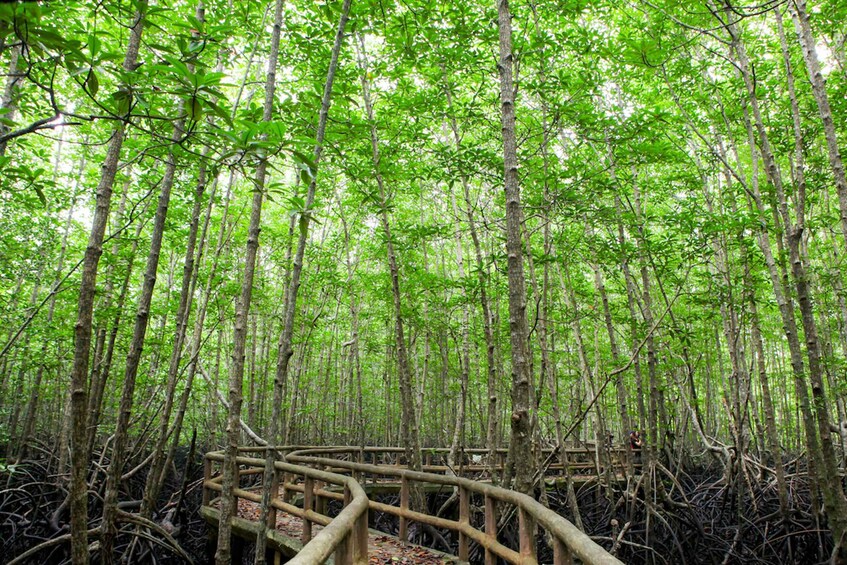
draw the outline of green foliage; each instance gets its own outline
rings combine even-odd
[[[177,158],[178,168],[139,387],[147,398],[157,397],[170,351],[197,176],[204,167],[208,184],[201,203],[200,225],[215,185],[203,256],[199,257],[192,324],[200,302],[208,302],[200,360],[224,380],[246,238],[246,218],[257,164],[268,163],[253,315],[256,321],[255,401],[270,391],[287,280],[298,235],[308,235],[295,327],[298,387],[290,376],[287,403],[312,439],[334,425],[340,441],[358,435],[347,399],[356,392],[351,354],[353,310],[357,323],[369,439],[397,429],[394,311],[381,215],[385,213],[400,266],[401,305],[416,382],[423,394],[424,434],[440,444],[455,414],[465,311],[469,327],[473,422],[468,422],[470,442],[485,436],[486,351],[480,302],[484,292],[492,307],[500,405],[505,414],[509,361],[502,146],[493,2],[356,2],[334,90],[325,147],[318,163],[314,157],[314,133],[339,3],[299,2],[287,5],[273,119],[261,119],[268,32],[267,2],[207,2],[204,22],[187,5],[157,4],[146,11],[143,43],[136,68],[122,68],[131,13],[143,3],[0,2],[0,68],[9,68],[12,43],[26,45],[21,82],[0,111],[0,135],[47,118],[43,128],[7,141],[0,165],[0,322],[16,328],[83,254],[106,145],[120,123],[126,140],[98,282],[97,328],[106,331],[120,314],[115,360],[124,359],[155,198],[166,159]],[[576,351],[575,327],[581,330],[595,378],[616,368],[646,337],[643,267],[654,311],[660,384],[673,420],[681,398],[673,385],[683,370],[682,349],[695,361],[695,386],[716,390],[705,424],[719,436],[727,422],[714,407],[725,390],[717,370],[729,364],[723,318],[735,310],[744,339],[750,339],[748,290],[756,300],[773,376],[781,376],[784,339],[772,287],[757,238],[781,236],[777,197],[747,139],[748,96],[725,44],[725,33],[710,14],[674,0],[639,6],[577,0],[520,3],[514,7],[519,169],[525,221],[525,262],[535,378],[540,378],[539,319],[545,321],[560,398],[572,395],[571,417],[586,403],[586,379]],[[820,121],[796,41],[790,38],[802,128],[806,185],[806,239],[815,304],[827,342],[841,342],[844,244],[839,239],[839,206]],[[796,218],[795,141],[780,50],[770,13],[743,18],[738,25],[756,72],[756,94],[788,193],[788,214]],[[30,348],[48,342],[57,376],[66,375],[74,320],[76,273],[60,286],[53,323],[46,324],[46,303],[33,319]],[[366,51],[381,161],[374,163],[356,59],[360,32]],[[824,62],[839,139],[845,137],[845,78],[835,53]],[[815,32],[839,45],[842,3],[829,1],[814,16]],[[594,268],[602,275],[620,355],[614,359]],[[837,386],[827,394],[843,394],[844,355],[828,351],[825,361]],[[763,197],[763,214],[752,206],[753,165]],[[205,382],[193,391],[193,404],[209,403]],[[789,389],[780,419],[789,422],[794,395]],[[315,203],[307,208],[305,192],[312,181],[318,187]],[[539,390],[541,411],[551,407],[550,390]],[[625,387],[636,397],[634,374],[625,372]],[[386,182],[383,198],[374,179],[377,167]],[[620,418],[614,408],[603,409],[610,423]],[[216,332],[225,335],[219,364]],[[128,285],[123,305],[116,304],[125,279]],[[194,406],[197,423],[212,419]],[[610,386],[600,405],[614,405]],[[478,238],[479,258],[471,234],[471,219]],[[541,428],[553,430],[544,411]],[[120,381],[119,360],[111,376]]]

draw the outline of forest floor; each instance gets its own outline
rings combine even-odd
[[[439,552],[431,550],[422,546],[401,542],[397,537],[379,533],[372,529],[369,535],[369,565],[438,565],[457,562],[457,559],[449,559]],[[300,518],[281,511],[277,514],[276,530],[288,537],[297,540],[301,539],[303,527],[303,522]],[[240,517],[253,521],[259,521],[260,508],[257,504],[240,498],[238,513]],[[312,529],[312,536],[316,535],[323,527],[315,524]]]
[[[775,488],[770,476],[751,477],[750,488],[738,489],[728,484],[717,468],[689,465],[686,470],[642,475],[627,486],[615,485],[611,492],[597,482],[581,484],[575,493],[586,533],[626,563],[687,564],[813,564],[826,562],[833,544],[825,522],[812,504],[807,476],[800,462],[795,461],[787,470],[792,507],[787,520],[781,517]],[[45,541],[67,535],[69,518],[65,490],[46,461],[32,460],[0,471],[0,563],[8,563],[12,558]],[[159,525],[170,531],[183,550],[200,564],[206,560],[208,535],[206,523],[200,515],[202,473],[195,463],[186,490],[184,510],[179,517],[174,514],[178,480],[176,476],[160,503],[161,510],[154,518]],[[132,563],[185,563],[174,551],[152,543],[135,544]],[[387,549],[371,558],[371,563],[399,563],[427,565],[443,562],[421,553],[406,555]],[[455,547],[444,547],[455,543],[448,533],[413,528],[409,529],[415,543],[455,552]],[[69,545],[60,542],[35,554],[27,563],[48,564],[68,563]],[[121,498],[125,511],[134,512],[145,482],[141,472],[125,483]],[[547,490],[549,506],[573,521],[567,502],[565,487]],[[396,536],[397,519],[377,512],[369,527]],[[125,521],[115,550],[128,553],[137,527]],[[101,508],[97,490],[103,477],[98,477],[90,501],[90,516],[99,516]],[[508,545],[515,542],[518,535],[507,526],[499,534],[500,541]],[[430,511],[438,509],[449,495],[430,496]],[[539,562],[548,562],[546,543],[539,539]],[[299,537],[299,524],[284,525],[292,537]],[[473,548],[470,562],[480,562],[480,553]],[[382,495],[379,500],[390,503],[392,495]],[[91,528],[99,526],[99,517],[90,523]],[[646,489],[648,476],[654,481]]]

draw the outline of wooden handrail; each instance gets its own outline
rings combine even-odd
[[[571,523],[529,496],[510,490],[452,475],[442,475],[413,471],[393,466],[359,463],[318,456],[323,455],[358,451],[358,448],[310,448],[290,452],[287,459],[292,462],[308,465],[331,466],[336,469],[345,468],[351,473],[367,473],[376,475],[397,477],[401,482],[401,508],[371,501],[370,507],[398,516],[401,521],[401,540],[403,536],[405,523],[410,520],[452,530],[477,541],[486,551],[486,562],[493,562],[493,555],[512,563],[527,564],[536,563],[534,533],[536,525],[548,531],[554,539],[554,564],[571,563],[571,556],[575,556],[588,565],[622,565],[619,561]],[[486,501],[485,532],[479,531],[463,520],[461,514],[459,522],[431,516],[408,509],[402,502],[403,484],[408,485],[409,481],[454,487],[485,496]],[[518,509],[520,528],[520,553],[507,548],[496,540],[496,522],[491,501],[510,504]]]
[[[270,506],[303,519],[303,548],[289,563],[300,565],[323,563],[334,553],[338,565],[367,563],[367,509],[378,510],[400,518],[400,540],[407,540],[409,520],[457,532],[459,541],[458,557],[466,561],[469,557],[469,542],[476,542],[485,551],[485,564],[494,563],[498,557],[510,563],[525,565],[537,564],[536,547],[536,528],[541,527],[551,534],[555,565],[571,564],[574,556],[589,565],[621,565],[620,561],[611,555],[568,521],[527,495],[455,475],[412,471],[399,464],[399,457],[389,466],[361,462],[361,454],[403,454],[403,448],[388,447],[323,447],[287,446],[272,448],[239,448],[240,453],[264,453],[269,449],[288,454],[285,462],[275,461],[275,477],[281,477],[282,498],[275,489]],[[459,493],[459,521],[421,513],[409,507],[410,491],[412,482],[456,487]],[[496,503],[509,504],[517,508],[520,546],[517,551],[497,541]],[[400,507],[370,500],[359,483],[366,481],[367,474],[373,477],[394,477],[400,484]],[[204,506],[211,503],[210,492],[221,491],[221,477],[212,477],[211,462],[223,462],[223,452],[207,453],[203,496]],[[484,531],[476,529],[470,521],[470,493],[484,496]],[[316,500],[340,499],[345,504],[342,512],[332,520],[318,511]],[[238,475],[252,474],[265,466],[265,459],[239,456],[236,464],[248,467]],[[257,502],[262,498],[255,493],[236,487],[234,496]],[[288,497],[291,492],[303,492],[303,508],[289,504]],[[343,486],[343,494],[320,488],[322,484]],[[592,448],[568,448],[569,453],[594,453]],[[432,454],[446,453],[448,449],[430,448],[422,451]],[[324,525],[323,529],[312,538],[312,524]],[[464,453],[488,454],[488,449],[468,450]],[[303,476],[303,484],[294,484],[292,476]],[[347,455],[360,461],[345,460]]]
[[[336,517],[332,518],[319,514],[306,505],[301,509],[279,498],[278,492],[273,493],[272,508],[282,510],[303,518],[304,547],[286,563],[293,565],[312,565],[325,562],[334,554],[336,564],[366,565],[368,558],[368,517],[369,501],[361,485],[351,477],[318,470],[311,467],[275,461],[275,475],[282,473],[304,477],[309,486],[305,487],[304,498],[310,498],[316,494],[310,487],[316,481],[344,487],[342,498],[345,506]],[[210,492],[222,490],[221,483],[222,477],[211,477],[211,462],[224,462],[223,452],[206,453],[206,461],[203,500],[206,507],[212,503]],[[238,456],[235,464],[248,466],[247,475],[256,469],[264,469],[265,459]],[[261,503],[261,495],[236,487],[233,494],[237,497]],[[316,535],[311,537],[311,523],[317,523],[325,527]],[[254,452],[260,450],[248,449],[240,451]],[[246,473],[240,470],[238,477]]]

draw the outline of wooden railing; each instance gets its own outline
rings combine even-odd
[[[351,477],[322,471],[308,466],[302,466],[276,461],[274,467],[271,504],[268,513],[268,530],[275,531],[278,509],[301,518],[303,523],[301,541],[305,545],[288,563],[294,565],[312,565],[326,562],[332,555],[337,565],[355,564],[362,565],[368,562],[368,499],[362,487]],[[237,459],[238,470],[234,492],[236,509],[239,497],[261,505],[261,494],[253,489],[249,490],[241,488],[242,478],[264,474],[265,459],[241,456]],[[221,492],[222,475],[215,476],[214,463],[222,464],[224,460],[223,452],[211,452],[205,456],[203,506],[209,506],[213,503],[212,492]],[[333,518],[327,516],[324,501],[330,499],[341,500],[344,506],[341,512]],[[293,493],[300,493],[303,499],[301,507],[291,503]],[[325,485],[335,485],[342,488],[344,492],[331,492],[325,489]],[[313,537],[312,532],[315,523],[324,527]],[[263,448],[240,451],[264,452]],[[281,496],[278,489],[281,483],[283,488]]]
[[[500,473],[505,465],[507,449],[494,450],[493,461],[488,461],[492,454],[485,448],[465,448],[459,452],[456,463],[449,468],[446,461],[450,448],[423,448],[422,453],[422,471],[436,473],[451,473],[468,478],[477,478],[488,474],[491,468]],[[405,449],[401,447],[367,447],[331,446],[319,448],[323,454],[342,460],[401,467],[405,467]],[[589,444],[581,447],[568,447],[564,449],[569,462],[568,469],[571,473],[591,474],[596,472],[599,476],[603,470],[603,462],[595,460],[598,454],[594,445]],[[564,470],[557,453],[552,458],[553,448],[543,448],[540,459],[547,461],[544,474],[549,477],[563,474]],[[604,447],[611,459],[612,470],[624,471],[626,467],[626,447]],[[297,451],[296,447],[288,451]]]
[[[291,462],[331,469],[335,472],[347,471],[361,482],[391,478],[401,483],[399,506],[369,500],[370,508],[399,518],[399,539],[408,541],[409,522],[413,521],[458,533],[458,558],[468,561],[471,541],[476,542],[484,551],[486,565],[493,565],[499,557],[511,564],[529,565],[537,563],[537,526],[549,532],[552,543],[554,565],[572,564],[574,556],[589,565],[609,565],[621,563],[567,520],[528,496],[514,491],[457,476],[412,471],[397,465],[379,465],[343,460],[343,456],[361,458],[360,448],[310,448],[290,452],[286,458]],[[423,485],[442,485],[451,489],[455,487],[459,493],[459,507],[458,520],[429,515],[410,508],[410,494],[414,482]],[[519,528],[519,550],[511,549],[498,540],[497,514],[513,509],[517,512]],[[473,494],[482,499],[484,520],[482,531],[471,523],[471,501]],[[373,452],[385,452],[386,448],[373,448]]]
[[[416,522],[455,532],[458,537],[458,557],[465,562],[470,558],[472,541],[482,549],[486,565],[496,564],[498,558],[512,564],[533,565],[538,563],[538,527],[549,533],[554,565],[572,564],[574,556],[587,565],[622,565],[619,561],[565,519],[527,495],[451,474],[411,471],[402,464],[402,448],[276,448],[277,452],[287,453],[286,462],[276,461],[268,523],[270,530],[276,522],[276,511],[281,510],[302,519],[302,550],[289,562],[298,565],[323,563],[333,555],[336,565],[367,563],[368,509],[398,517],[400,539],[408,542],[410,522]],[[458,518],[454,519],[429,515],[410,507],[411,491],[418,486],[439,485],[450,491],[458,490]],[[239,470],[234,496],[261,504],[261,494],[255,489],[240,488],[244,477],[262,477],[265,459],[241,455],[237,459]],[[400,484],[399,506],[368,499],[361,484],[383,482],[387,480]],[[203,505],[213,504],[212,493],[221,491],[220,476],[214,476],[214,466],[223,462],[223,452],[213,452],[206,455]],[[498,538],[498,515],[514,511],[518,517],[519,545],[517,549],[510,548]],[[342,501],[343,508],[334,519],[327,515],[327,503],[332,500]],[[433,465],[431,457],[444,454],[446,450],[432,449],[425,470],[441,470],[444,465]],[[240,453],[264,454],[266,448],[243,448]],[[471,511],[482,507],[481,528],[474,525],[481,517]],[[314,538],[312,532],[315,523],[324,527]],[[294,503],[293,497],[299,497],[300,506]],[[366,458],[380,463],[366,463]]]

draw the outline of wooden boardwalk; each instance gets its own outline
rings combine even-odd
[[[368,565],[430,565],[453,564],[459,565],[465,563],[452,555],[426,547],[402,541],[395,536],[369,528],[368,533]],[[277,512],[275,534],[271,534],[275,551],[279,551],[286,558],[295,557],[303,547],[303,519],[286,512]],[[243,538],[255,539],[260,512],[260,506],[253,501],[238,499],[238,516],[236,520],[236,534]],[[204,508],[203,516],[216,529],[219,521],[219,511],[213,506]],[[311,535],[316,535],[324,528],[320,525],[312,524]]]
[[[273,451],[286,453],[285,461],[275,461],[268,520],[267,543],[275,564],[287,560],[293,565],[314,565],[319,563],[354,564],[429,565],[447,563],[468,563],[473,549],[475,562],[538,565],[538,546],[550,543],[554,565],[571,565],[575,558],[588,565],[623,565],[565,519],[526,495],[494,486],[479,474],[487,468],[479,465],[463,465],[444,475],[445,466],[434,458],[443,459],[443,450],[429,450],[425,472],[410,471],[402,464],[400,448],[329,448],[279,447]],[[236,539],[254,542],[260,529],[261,480],[265,464],[265,458],[238,456],[237,485],[232,491],[237,501],[237,514],[232,521],[234,559],[244,544]],[[215,529],[221,518],[214,492],[222,492],[221,475],[215,468],[224,462],[223,452],[207,453],[201,515]],[[451,494],[456,504],[451,517],[435,516],[412,509],[410,502],[414,491]],[[455,555],[408,543],[414,525],[449,532],[441,542],[456,548]],[[368,515],[378,512],[397,518],[397,536],[368,529]],[[498,518],[506,514],[517,522],[519,543],[512,547],[499,538]],[[393,504],[369,499],[377,494],[396,493]],[[584,472],[588,465],[577,456],[572,471]],[[266,454],[266,448],[241,448],[240,453]],[[590,458],[591,450],[578,450],[583,459]],[[561,479],[555,476],[544,482],[554,484]],[[578,481],[598,478],[580,475]],[[620,469],[610,469],[618,479]],[[547,536],[540,536],[540,530],[546,530]],[[474,476],[474,480],[459,475]]]

